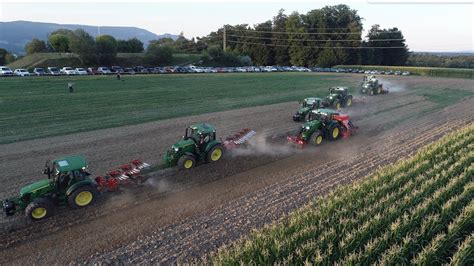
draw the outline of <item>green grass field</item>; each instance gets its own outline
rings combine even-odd
[[[9,78],[0,80],[0,132],[0,144],[35,138],[79,132],[134,124],[163,119],[200,114],[218,111],[290,101],[312,96],[325,96],[328,87],[338,85],[358,86],[357,82],[350,84],[343,82],[334,75],[318,75],[311,73],[244,73],[239,74],[220,74],[123,76],[123,81],[116,80],[114,76]],[[68,93],[67,82],[75,83],[75,93]]]
[[[360,182],[338,189],[327,196],[319,198],[280,221],[255,232],[231,246],[211,255],[204,264],[229,265],[245,265],[249,264],[266,265],[401,265],[440,265],[444,264],[463,265],[473,265],[474,205],[474,124],[450,135],[423,149],[412,158],[382,169]]]
[[[401,71],[408,71],[416,75],[428,76],[439,77],[446,77],[461,78],[474,79],[474,69],[445,68],[425,67],[420,67],[398,66],[383,66],[361,65],[338,65],[333,68],[345,68],[369,70],[379,70],[386,71],[384,70]]]

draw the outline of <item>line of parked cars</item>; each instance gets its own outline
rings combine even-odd
[[[59,68],[55,67],[39,68],[34,68],[31,73],[26,69],[16,69],[13,71],[9,68],[5,66],[0,66],[0,76],[54,76],[65,75],[69,76],[74,75],[96,75],[125,74],[156,74],[179,73],[227,73],[260,72],[324,72],[347,73],[379,74],[396,75],[410,75],[409,72],[394,71],[390,70],[386,71],[353,69],[329,68],[317,68],[319,67],[310,68],[294,66],[257,66],[235,67],[202,67],[191,65],[186,66],[151,67],[136,66],[134,67],[127,67],[123,68],[119,66],[105,67],[74,68],[70,67],[65,67]]]

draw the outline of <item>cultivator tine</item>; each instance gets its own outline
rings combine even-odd
[[[246,142],[251,138],[256,135],[256,132],[247,128],[245,128],[241,130],[236,134],[226,138],[223,144],[227,149],[231,149]]]

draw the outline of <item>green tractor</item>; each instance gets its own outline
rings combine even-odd
[[[318,109],[310,112],[308,116],[308,121],[302,125],[297,135],[293,136],[288,136],[287,139],[290,143],[298,144],[302,149],[307,142],[317,146],[319,145],[326,139],[333,141],[341,138],[345,138],[352,135],[357,128],[351,122],[348,115],[341,114],[333,110],[327,109]]]
[[[222,142],[216,138],[216,130],[212,125],[205,123],[200,123],[188,127],[186,130],[182,140],[172,145],[165,155],[164,159],[166,166],[171,167],[177,165],[179,169],[189,169],[194,167],[198,161],[211,162],[217,162],[222,156],[224,149]]]
[[[348,107],[352,105],[353,101],[353,96],[349,94],[349,91],[347,87],[331,87],[329,90],[329,94],[324,100],[322,103],[323,107],[326,107],[335,106],[336,109],[340,109],[342,107]]]
[[[383,84],[379,83],[378,79],[374,76],[372,75],[368,75],[370,76],[364,76],[364,78],[361,86],[361,90],[360,90],[362,94],[367,94],[372,96],[375,95],[380,94],[384,94],[389,92],[388,89],[383,89]]]
[[[293,120],[297,122],[302,121],[304,121],[309,112],[315,109],[318,109],[322,107],[322,100],[319,98],[312,97],[310,98],[306,98],[302,101],[300,103],[300,108],[293,116]]]
[[[19,196],[14,198],[8,199],[3,201],[3,208],[4,212],[7,216],[11,216],[20,211],[25,211],[26,216],[33,220],[40,220],[50,216],[54,213],[55,206],[62,205],[68,205],[72,208],[80,208],[88,206],[94,203],[99,194],[96,181],[90,177],[90,174],[86,171],[87,167],[87,161],[81,156],[70,156],[48,161],[43,172],[49,178],[41,180],[24,187],[20,191]]]

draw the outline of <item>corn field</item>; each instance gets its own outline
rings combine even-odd
[[[449,264],[460,265],[474,265],[474,217],[474,124],[446,136],[440,140],[424,148],[411,158],[383,168],[361,181],[351,185],[337,189],[326,196],[318,198],[278,222],[253,232],[247,237],[204,258],[202,262],[221,264],[315,264],[320,265],[337,264],[341,265],[364,264],[410,264],[433,265]]]

